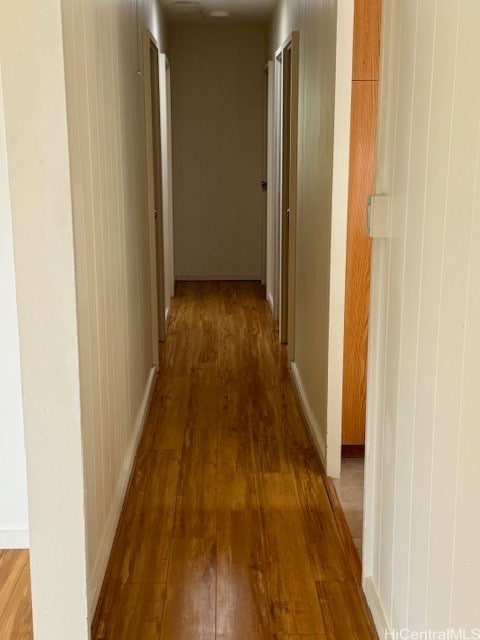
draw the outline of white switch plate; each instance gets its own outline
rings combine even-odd
[[[390,196],[383,194],[375,194],[370,196],[369,197],[367,203],[367,234],[372,238],[390,238]]]

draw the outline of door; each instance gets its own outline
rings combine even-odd
[[[148,222],[150,241],[150,260],[152,315],[152,334],[154,363],[158,365],[158,341],[165,339],[165,307],[163,229],[162,178],[160,115],[159,71],[159,54],[157,45],[153,37],[148,31],[144,33],[144,70],[146,153],[147,199]]]
[[[298,136],[298,114],[299,38],[298,32],[293,32],[280,51],[282,70],[281,76],[282,86],[281,96],[282,106],[281,141],[281,166],[280,195],[281,199],[280,242],[280,341],[288,346],[289,361],[294,361],[295,313],[295,281],[297,196],[297,158]]]
[[[379,0],[371,1],[355,2],[355,18],[351,118],[350,166],[348,207],[344,342],[342,441],[343,447],[357,447],[360,454],[365,441],[368,330],[369,326],[370,304],[371,242],[366,233],[366,202],[369,195],[374,192],[376,157],[376,132],[379,73],[379,39],[381,9]]]

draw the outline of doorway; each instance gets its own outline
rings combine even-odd
[[[158,45],[150,32],[144,31],[144,78],[146,135],[148,216],[150,240],[151,296],[152,304],[152,333],[154,357],[154,365],[158,360],[158,342],[165,339],[170,307],[170,300],[174,296],[175,282],[173,248],[173,207],[172,184],[171,134],[170,80],[170,64],[165,54],[160,54]]]
[[[278,244],[279,318],[279,332],[280,342],[287,345],[289,361],[294,361],[295,319],[295,283],[297,192],[298,119],[299,48],[299,33],[294,30],[277,52],[276,57],[277,72],[276,77],[278,86],[275,93],[277,101],[276,112],[276,139],[277,173],[278,235],[277,240]]]
[[[368,198],[374,191],[376,156],[376,132],[380,55],[381,1],[355,3],[352,67],[348,201],[346,251],[343,378],[341,460],[340,477],[330,483],[330,491],[333,505],[337,500],[339,507],[340,530],[346,532],[345,541],[357,578],[361,579],[362,569],[364,518],[364,488],[367,362],[370,304],[371,242],[366,232],[366,204]]]
[[[158,340],[164,340],[166,331],[163,310],[165,306],[163,234],[162,170],[161,153],[160,109],[159,64],[159,52],[158,45],[150,32],[144,31],[144,75],[145,127],[147,194],[147,203],[150,255],[151,297],[152,313],[152,338],[153,364],[158,367]]]

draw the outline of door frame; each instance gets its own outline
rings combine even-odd
[[[293,31],[276,51],[275,58],[275,102],[275,155],[276,227],[275,231],[276,257],[275,265],[278,299],[279,337],[281,342],[287,345],[289,363],[295,360],[295,315],[297,192],[299,81],[299,31]],[[287,107],[290,113],[289,132],[285,131],[285,111]],[[288,183],[283,179],[288,162],[289,173]],[[291,89],[288,95],[285,90],[285,80],[288,80]],[[288,53],[289,68],[285,67],[286,53]],[[286,133],[288,133],[288,146],[286,142]],[[285,152],[286,146],[288,158]]]
[[[164,244],[165,266],[165,313],[167,324],[170,313],[170,299],[175,296],[175,287],[174,232],[173,177],[172,150],[172,118],[171,95],[171,66],[167,55],[161,52],[160,57],[160,117],[161,123],[162,157],[163,201]]]
[[[275,127],[275,62],[269,61],[266,66],[267,82],[267,129],[266,134],[267,156],[267,186],[266,237],[265,241],[266,261],[266,295],[274,320],[278,320],[278,299],[276,287],[275,250],[276,246],[275,221],[276,168],[275,164],[276,160]]]
[[[269,83],[271,67],[268,61],[264,68],[264,81],[265,79],[263,130],[263,140],[262,177],[262,204],[261,237],[261,284],[267,286],[267,246],[269,215],[268,209],[269,205],[269,176],[268,176],[270,161],[269,155],[270,151],[269,141],[270,123],[269,97],[270,97]],[[263,180],[266,184],[265,188]]]
[[[143,71],[145,127],[146,176],[147,188],[147,212],[149,243],[150,285],[150,291],[152,318],[152,352],[153,364],[158,370],[159,362],[159,340],[165,336],[165,324],[159,320],[159,311],[164,301],[164,287],[157,277],[158,263],[164,263],[162,251],[157,245],[157,228],[160,228],[163,236],[162,216],[158,216],[156,197],[158,183],[155,174],[155,153],[153,119],[153,93],[151,55],[153,50],[159,57],[159,46],[154,37],[148,30],[143,30]]]

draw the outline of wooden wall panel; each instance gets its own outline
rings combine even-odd
[[[352,80],[377,80],[379,76],[380,26],[381,0],[355,0],[354,27],[354,38],[353,69]]]
[[[376,81],[353,81],[352,94],[352,120],[350,162],[350,177],[348,219],[345,321],[343,413],[343,444],[363,444],[365,435],[366,391],[366,369],[370,290],[371,250],[371,241],[365,231],[365,204],[374,187],[377,99],[378,85]]]

